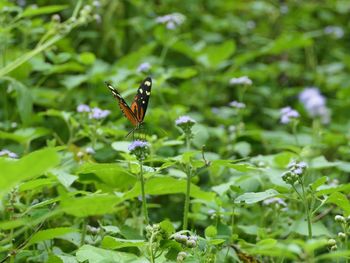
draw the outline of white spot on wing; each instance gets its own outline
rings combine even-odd
[[[146,91],[146,95],[150,96],[149,95],[152,93],[150,91]]]
[[[149,81],[145,81],[144,85],[145,84],[147,86],[151,86],[151,82]]]
[[[141,94],[143,93],[143,89],[141,87],[139,90]]]

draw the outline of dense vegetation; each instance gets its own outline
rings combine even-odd
[[[102,0],[98,1],[1,0],[0,6],[0,262],[238,262],[348,262],[350,258],[350,182],[350,124],[349,120],[350,88],[349,22],[350,2],[346,0],[240,1],[214,1],[206,0],[180,1]],[[138,87],[148,75],[152,78],[152,92],[143,127],[125,137],[133,127],[123,115],[105,82],[112,82],[127,102],[131,102]]]

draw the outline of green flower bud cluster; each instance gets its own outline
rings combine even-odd
[[[284,172],[282,175],[282,179],[287,183],[293,185],[298,182],[300,182],[300,181],[305,174],[306,173],[307,165],[305,162],[298,162],[294,160],[288,165],[288,171]]]
[[[177,258],[177,262],[183,262],[187,256],[188,254],[186,252],[182,251],[178,253]]]
[[[188,236],[184,234],[179,233],[175,233],[173,236],[174,240],[180,243],[186,247],[191,248],[193,248],[197,246],[198,237],[196,236]]]

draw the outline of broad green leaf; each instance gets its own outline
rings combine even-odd
[[[276,190],[272,189],[269,189],[263,192],[251,193],[246,193],[237,197],[234,201],[236,203],[240,203],[242,202],[247,204],[251,204],[259,202],[264,200],[275,196],[279,194]]]
[[[262,55],[263,54],[279,54],[290,49],[298,48],[303,47],[310,46],[313,42],[311,38],[306,36],[306,35],[291,33],[287,33],[285,34],[280,36],[275,40],[271,42],[261,50]]]
[[[350,215],[350,202],[346,195],[345,195],[342,193],[338,192],[334,192],[328,197],[327,202],[328,203],[332,203],[336,205],[340,208],[348,215]]]
[[[67,88],[70,89],[72,89],[78,86],[84,82],[88,80],[88,76],[86,75],[69,75],[67,76],[66,76],[61,80],[61,84]]]
[[[170,177],[155,177],[146,181],[145,188],[146,194],[155,195],[175,194],[182,193],[186,193],[186,180],[181,180]],[[191,184],[191,197],[205,200],[209,201],[213,200],[215,195],[213,193],[202,191],[198,186]],[[138,182],[131,190],[124,195],[124,199],[129,199],[137,197],[141,194],[140,185]]]
[[[79,55],[78,57],[80,62],[86,65],[90,65],[94,63],[96,59],[96,57],[94,53],[88,52],[84,52],[80,54]]]
[[[67,8],[69,6],[65,5],[51,5],[51,6],[35,7],[36,8],[29,6],[31,7],[26,8],[22,14],[20,15],[23,17],[28,17],[40,15],[55,13],[59,12]]]
[[[25,182],[20,184],[19,187],[19,191],[24,191],[33,190],[37,188],[41,188],[45,186],[52,186],[55,184],[55,180],[50,178],[39,178],[41,179],[36,179]]]
[[[49,169],[55,166],[59,163],[59,157],[55,149],[51,148],[46,148],[31,153],[18,160],[14,160],[10,159],[0,158],[0,197],[6,192],[15,186],[22,181],[30,179],[43,174]]]
[[[338,251],[332,251],[328,253],[325,253],[319,256],[315,257],[315,262],[329,262],[340,261],[345,259],[346,258],[350,258],[350,250],[340,250]],[[330,260],[332,261],[329,261]]]
[[[206,226],[205,232],[205,236],[211,238],[212,238],[216,237],[217,233],[217,228],[215,226],[211,225],[207,227]]]
[[[48,134],[50,130],[40,127],[36,128],[29,128],[19,129],[12,133],[8,132],[0,131],[0,138],[3,139],[7,139],[11,140],[16,141],[19,143],[24,144],[28,143],[33,140],[44,136]]]
[[[27,246],[46,240],[50,240],[56,238],[57,238],[66,234],[75,232],[79,232],[79,230],[77,229],[66,227],[59,227],[61,228],[57,228],[47,229],[39,231],[32,236],[27,244]]]
[[[112,195],[99,195],[95,195],[80,197],[75,198],[71,197],[63,199],[60,207],[62,211],[68,214],[78,217],[84,217],[96,215],[111,214],[114,212],[114,208],[116,204],[120,203],[121,199],[116,196]]]
[[[235,43],[230,40],[223,43],[216,45],[212,45],[208,46],[202,50],[198,53],[197,61],[201,63],[203,65],[210,68],[214,68],[218,67],[220,63],[224,62],[227,59],[234,53],[235,49]]]
[[[306,219],[302,218],[303,219],[296,220],[292,226],[290,227],[290,231],[295,232],[303,236],[307,236],[308,234],[308,228]],[[312,225],[312,232],[313,236],[326,236],[330,237],[333,235],[329,231],[324,225],[321,221],[317,221],[319,222],[313,222]]]
[[[33,103],[32,96],[30,91],[26,86],[19,82],[16,81],[12,83],[15,87],[17,91],[17,99],[16,97],[17,104],[17,108],[21,118],[22,122],[26,124],[30,123],[32,117]]]
[[[73,183],[75,181],[79,178],[78,177],[67,172],[66,172],[62,169],[51,169],[50,172],[51,174],[57,178],[57,179],[64,187],[69,188]]]
[[[113,263],[117,262],[134,263],[132,262],[139,263],[144,262],[144,259],[133,254],[128,253],[124,252],[117,252],[113,251],[95,247],[90,245],[85,245],[81,247],[80,247],[78,251],[76,253],[76,257],[79,262],[98,263]]]
[[[327,182],[328,178],[326,176],[322,176],[324,177],[319,178],[314,182],[311,184],[311,188],[314,190],[316,190],[319,186],[323,185]]]
[[[170,235],[174,233],[175,232],[175,228],[173,224],[168,220],[164,220],[158,224],[160,225],[160,226],[163,231],[167,233],[167,235]]]
[[[141,247],[148,243],[147,242],[143,240],[128,240],[114,237],[110,236],[105,236],[102,241],[102,248],[111,249],[117,249],[127,247]]]
[[[211,162],[214,167],[215,165],[219,166],[223,166],[225,167],[234,169],[240,172],[243,172],[256,171],[259,169],[255,167],[250,164],[246,163],[247,164],[236,163],[232,163],[232,161],[230,160],[215,160]]]
[[[315,169],[322,169],[334,167],[338,165],[338,163],[336,162],[330,162],[326,160],[324,156],[320,156],[311,160],[310,164],[310,168]]]
[[[124,141],[117,141],[119,142],[114,142],[112,143],[112,147],[114,150],[124,152],[129,153],[128,146],[129,148],[130,142]]]
[[[81,174],[87,174],[91,173],[96,175],[102,182],[110,187],[118,189],[124,189],[135,184],[136,180],[135,176],[132,175],[127,169],[117,165],[118,164],[107,163],[103,164],[99,163],[86,163],[77,169],[76,173]]]

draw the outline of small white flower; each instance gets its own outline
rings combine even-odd
[[[86,147],[85,151],[87,152],[85,153],[92,154],[90,155],[95,154],[95,150],[91,147]]]
[[[10,158],[18,158],[18,155],[17,154],[6,149],[4,149],[0,151],[0,156],[6,156]]]
[[[247,76],[243,76],[241,77],[235,78],[231,78],[229,82],[230,85],[244,85],[251,86],[253,83],[251,79],[250,80]]]

